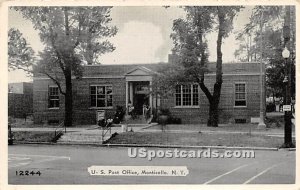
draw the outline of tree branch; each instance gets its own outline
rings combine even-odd
[[[33,71],[27,68],[28,69],[18,66],[18,65],[13,63],[9,63],[9,67],[15,67],[11,69],[20,69],[24,71],[32,74],[33,72]]]
[[[46,75],[52,80],[53,80],[53,81],[58,87],[61,94],[66,95],[66,94],[67,93],[63,92],[60,82],[49,74],[45,72],[40,72]]]
[[[200,82],[202,81],[198,82],[199,85],[201,89],[204,93],[209,101],[210,105],[211,104],[213,99],[212,95],[206,86],[205,87],[204,81]]]
[[[61,57],[59,52],[57,50],[55,45],[55,41],[53,33],[53,30],[51,26],[49,24],[50,37],[52,46],[54,50],[57,55],[59,64],[61,69],[62,69],[62,70],[65,75],[65,70],[64,66],[62,62],[62,57]]]

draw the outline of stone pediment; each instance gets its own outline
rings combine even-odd
[[[155,72],[145,67],[137,67],[133,69],[125,74],[127,76],[148,76],[154,74]]]

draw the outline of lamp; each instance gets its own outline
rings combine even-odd
[[[286,45],[282,52],[282,57],[284,58],[286,67],[285,70],[285,77],[283,82],[285,83],[285,106],[290,106],[291,104],[291,65],[289,61],[288,60],[290,56],[290,52],[287,48]],[[288,148],[294,147],[292,140],[292,132],[291,113],[291,108],[284,112],[284,124],[285,122],[284,129],[284,143],[281,147]]]
[[[282,57],[286,59],[289,58],[290,54],[290,52],[287,48],[286,46],[282,52]]]

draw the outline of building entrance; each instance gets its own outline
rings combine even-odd
[[[145,94],[135,94],[134,97],[134,104],[135,110],[137,115],[142,115],[143,113],[143,106],[145,105],[149,105],[149,97]]]
[[[149,91],[150,93],[149,86],[149,81],[142,81],[138,82],[132,82],[132,96],[133,104],[135,112],[135,114],[140,115],[144,114],[143,113],[143,107],[145,106],[149,106]]]

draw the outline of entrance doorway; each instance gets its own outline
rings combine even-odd
[[[149,105],[149,96],[145,94],[135,94],[134,97],[134,107],[137,115],[142,115],[143,113],[143,106],[145,105]]]
[[[135,114],[139,115],[143,115],[143,106],[149,106],[149,95],[150,91],[149,88],[150,82],[148,81],[141,81],[137,82],[133,82],[131,83],[133,88],[132,89],[132,96],[133,104],[135,112]]]

